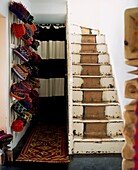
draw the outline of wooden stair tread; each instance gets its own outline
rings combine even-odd
[[[85,36],[104,36],[106,35],[99,33],[101,34],[94,34],[88,33],[90,34],[86,33],[87,34],[81,33],[72,33],[70,34],[74,36],[75,35],[80,36],[78,35]]]
[[[94,120],[90,119],[92,120],[86,119],[88,120],[82,119],[83,120],[77,119],[73,119],[73,122],[76,123],[113,123],[122,122],[124,121],[120,118],[116,118],[112,119],[108,119],[102,120],[98,119],[100,120],[96,120],[92,119]]]
[[[75,88],[74,86],[73,90],[76,91],[117,91],[117,89],[115,88]]]
[[[73,42],[70,44],[74,44],[87,45],[106,45],[106,43],[98,43],[86,42],[88,43],[80,42]]]
[[[121,136],[117,136],[113,138],[112,137],[98,138],[91,138],[93,139],[87,138],[82,138],[78,137],[78,139],[75,135],[74,139],[74,142],[112,142],[116,141],[117,142],[122,142],[120,141],[124,142],[125,140],[125,138],[124,137],[120,135]]]
[[[103,63],[105,64],[97,63],[73,63],[73,65],[77,65],[86,66],[111,66],[111,64],[107,64]]]
[[[111,75],[75,75],[74,73],[73,77],[81,77],[79,78],[83,77],[81,78],[88,78],[86,77],[91,78],[113,78],[113,76]]]
[[[78,52],[72,52],[72,54],[77,54],[82,55],[86,54],[84,55],[96,55],[103,54],[101,55],[105,54],[109,54],[106,52],[82,52],[76,53]]]
[[[110,106],[113,105],[111,106],[121,105],[117,102],[109,102],[95,103],[85,103],[77,102],[73,102],[73,105],[76,106]]]

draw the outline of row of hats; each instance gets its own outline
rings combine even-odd
[[[27,123],[29,123],[32,119],[32,117],[36,115],[39,105],[39,93],[34,89],[40,87],[39,84],[39,80],[35,79],[33,81],[33,79],[29,81],[22,81],[12,84],[11,88],[10,89],[10,95],[16,99],[16,100],[13,104],[11,108],[15,113],[16,111],[17,118],[12,123],[12,130],[18,132],[22,131]]]
[[[35,52],[30,50],[27,45],[23,46],[19,45],[17,48],[13,49],[13,53],[16,54],[14,55],[21,59],[23,63],[21,64],[14,64],[12,69],[13,69],[14,72],[20,79],[25,80],[29,78],[30,77],[36,77],[38,75],[39,69],[41,65],[41,60],[42,62],[41,56],[39,55]]]
[[[36,53],[30,50],[29,47],[19,45],[17,48],[13,49],[13,53],[23,61],[23,63],[21,64],[14,64],[12,70],[13,68],[14,73],[17,75],[20,80],[20,82],[12,84],[11,88],[10,89],[10,95],[16,99],[17,101],[14,103],[13,104],[11,108],[16,112],[17,118],[12,123],[12,130],[18,132],[22,131],[24,129],[25,125],[31,121],[33,116],[37,114],[39,105],[39,95],[35,88],[40,88],[40,83],[38,79],[34,78],[37,73],[38,69],[39,71],[39,66],[41,62],[41,57]]]
[[[17,24],[19,23],[13,23],[11,27],[13,33],[17,39],[20,39],[24,41],[25,45],[23,46],[19,45],[17,48],[13,49],[13,53],[23,61],[23,63],[21,64],[14,64],[12,69],[16,75],[17,75],[20,80],[20,82],[16,82],[11,85],[10,91],[10,95],[16,99],[13,104],[11,108],[15,113],[16,111],[16,117],[15,119],[12,123],[12,130],[18,132],[22,131],[27,123],[29,123],[32,119],[32,118],[37,112],[38,107],[39,103],[39,93],[34,89],[36,88],[40,88],[40,84],[38,79],[34,78],[36,76],[39,69],[39,66],[41,62],[41,57],[37,54],[34,52],[30,50],[29,46],[36,50],[39,45],[39,42],[34,39],[33,36],[37,30],[36,26],[33,22],[34,18],[29,12],[21,3],[15,2],[11,2],[9,8],[9,10],[15,14],[23,23]]]
[[[38,31],[37,27],[33,22],[34,18],[29,12],[23,5],[22,3],[16,2],[14,2],[14,1],[10,3],[9,10],[14,13],[17,17],[18,18],[22,21],[24,22],[22,24],[14,23],[12,25],[12,30],[14,34],[17,37],[15,38],[22,39],[25,43],[26,45],[31,46],[34,50],[38,50],[37,49],[40,44],[38,40],[37,42],[37,40],[33,38],[33,35]]]
[[[38,79],[32,77],[26,80],[22,80],[19,82],[13,83],[11,86],[10,91],[10,95],[16,99],[11,108],[12,110],[16,112],[17,118],[12,123],[12,130],[18,132],[22,131],[27,123],[29,123],[32,119],[32,117],[36,115],[38,111],[39,103],[39,93],[34,89],[36,88],[40,88],[40,83]]]

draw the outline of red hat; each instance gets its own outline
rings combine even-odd
[[[20,24],[14,23],[12,25],[12,30],[14,34],[16,37],[17,38],[19,39],[20,38],[26,33],[26,28],[25,30],[24,24]]]
[[[22,120],[18,119],[14,121],[13,120],[12,126],[12,130],[16,132],[21,132],[24,128],[24,122]]]

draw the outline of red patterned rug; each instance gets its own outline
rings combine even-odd
[[[34,127],[21,152],[19,156],[16,160],[17,161],[37,162],[41,162],[58,163],[65,163],[69,162],[69,159],[67,155],[67,139],[65,131],[65,127],[49,125],[41,125],[41,124]]]

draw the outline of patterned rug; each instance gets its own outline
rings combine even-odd
[[[34,127],[25,144],[20,154],[16,160],[17,161],[37,162],[41,162],[58,163],[65,163],[69,162],[69,159],[67,155],[67,143],[66,138],[65,127],[63,127],[55,125],[42,125],[40,124],[35,127]]]

